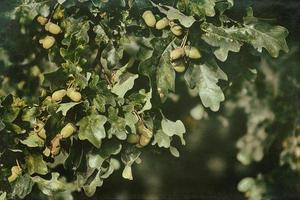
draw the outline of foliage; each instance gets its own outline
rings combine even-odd
[[[187,131],[182,121],[163,115],[163,103],[173,98],[178,82],[184,82],[188,90],[195,90],[207,111],[218,111],[225,98],[223,88],[230,86],[230,77],[242,70],[238,69],[232,72],[221,67],[232,51],[236,53],[243,48],[254,54],[262,53],[264,48],[272,57],[278,57],[280,51],[289,52],[285,39],[289,33],[284,27],[271,25],[253,15],[253,10],[249,8],[242,22],[238,22],[225,15],[235,4],[232,0],[219,1],[215,0],[165,1],[122,0],[112,1],[72,0],[43,1],[37,0],[27,0],[22,2],[16,1],[6,12],[5,18],[9,24],[13,24],[13,30],[19,30],[11,35],[9,31],[1,33],[4,39],[0,52],[1,69],[0,129],[1,187],[3,184],[1,198],[22,198],[31,193],[33,185],[37,186],[43,195],[57,197],[61,195],[70,196],[73,191],[83,190],[87,196],[92,196],[108,177],[123,164],[123,178],[133,180],[132,165],[141,162],[141,155],[145,151],[159,147],[167,148],[173,156],[179,157],[176,140],[180,139],[181,144],[185,145],[184,135]],[[247,105],[256,106],[257,110],[247,107],[246,111],[250,116],[248,132],[238,143],[239,152],[238,159],[245,164],[261,160],[263,156],[262,144],[266,141],[265,121],[271,121],[275,119],[267,106],[269,102],[259,101],[256,95]],[[147,26],[150,18],[144,15],[144,11],[151,11],[156,21],[166,17],[169,23],[162,30]],[[184,53],[174,60],[171,55],[178,47]],[[282,153],[283,163],[291,163],[286,158],[292,150],[286,150]],[[22,168],[22,173],[18,175],[10,170],[14,165]],[[64,137],[63,131],[70,122],[69,137]],[[192,57],[191,46],[200,52],[197,57]],[[17,176],[15,180],[9,183],[7,178],[11,175]],[[253,139],[257,140],[256,145],[252,146],[247,144]],[[241,187],[244,192],[253,186]],[[64,177],[64,174],[72,174],[72,177]]]

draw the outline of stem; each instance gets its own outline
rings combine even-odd
[[[97,51],[97,54],[91,66],[93,68],[99,68],[99,71],[103,74],[105,79],[111,87],[112,85],[112,83],[108,75],[105,71],[105,70],[99,61],[100,60],[102,51],[105,49],[106,45],[102,45],[102,47],[101,45]]]
[[[181,44],[181,48],[182,48],[186,45],[187,39],[189,32],[189,30],[186,35],[185,35]]]
[[[49,18],[49,22],[51,22],[51,20],[56,10],[60,5],[59,3],[56,3],[55,6],[54,6]]]

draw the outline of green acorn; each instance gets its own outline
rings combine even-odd
[[[170,28],[170,29],[173,34],[177,36],[181,36],[183,33],[182,27],[178,25],[175,25]]]
[[[184,46],[186,47],[184,48],[186,56],[187,56],[192,59],[197,59],[201,58],[201,54],[199,50],[195,47],[191,46],[192,47],[188,46]]]
[[[62,90],[55,91],[52,95],[52,100],[58,102],[56,101],[61,101],[63,97],[67,94],[67,91],[64,89],[60,89]]]
[[[185,52],[183,48],[177,47],[179,48],[175,48],[175,49],[171,51],[170,56],[171,60],[175,60],[180,58],[184,56],[185,54]]]
[[[38,16],[37,18],[37,22],[41,25],[44,26],[48,21],[48,19],[42,16]]]
[[[52,36],[47,36],[44,38],[39,40],[39,43],[42,44],[42,45],[44,49],[48,49],[52,47],[53,46],[55,42],[55,38]]]
[[[181,73],[185,71],[186,70],[186,66],[183,60],[179,60],[175,62],[172,62],[172,65],[175,71],[179,73]]]
[[[61,33],[61,29],[59,25],[58,27],[58,25],[51,22],[48,22],[45,26],[45,30],[51,33],[56,35],[57,34]]]
[[[157,22],[155,26],[156,29],[161,30],[167,27],[168,25],[169,27],[169,20],[165,17],[163,18],[158,21]]]
[[[76,130],[75,124],[74,126],[72,123],[69,123],[65,125],[62,129],[60,133],[62,136],[62,138],[67,138],[71,136]]]
[[[75,102],[79,102],[80,101],[82,97],[80,92],[76,91],[74,88],[70,88],[68,89],[67,90],[67,95],[71,100]]]
[[[142,16],[142,17],[144,20],[147,26],[151,27],[155,27],[156,23],[156,21],[155,17],[152,12],[153,11],[148,10],[144,12]]]
[[[140,138],[141,137],[137,134],[129,134],[127,138],[127,142],[131,144],[137,144],[139,142]]]

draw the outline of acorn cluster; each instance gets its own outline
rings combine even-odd
[[[152,130],[151,130],[145,126],[145,124],[141,121],[139,121],[136,126],[137,132],[139,134],[129,134],[127,138],[127,142],[131,144],[136,144],[136,148],[137,147],[141,148],[146,146],[150,143],[152,136],[153,138],[153,134]]]
[[[44,151],[44,155],[47,156],[49,156],[51,154],[53,156],[55,156],[59,154],[61,146],[60,143],[61,140],[64,139],[68,138],[73,135],[76,131],[77,130],[76,126],[72,123],[67,123],[61,130],[51,141],[51,143],[50,148],[45,147],[47,148]]]
[[[187,57],[191,59],[197,59],[201,58],[201,54],[199,50],[195,47],[191,46],[183,46],[185,47],[180,47],[176,48],[170,53],[170,57],[172,65],[173,66],[175,71],[180,73],[185,71],[186,67],[185,63],[183,59],[185,57]],[[170,31],[176,36],[181,36],[184,32],[182,27],[173,21],[170,21],[167,17],[163,17],[163,18],[157,21],[154,14],[149,10],[148,10],[143,13],[142,17],[144,20],[147,26],[161,30],[170,27]]]
[[[142,17],[144,20],[147,26],[154,28],[158,29],[156,30],[161,30],[166,28],[169,27],[172,33],[177,36],[181,36],[183,33],[183,28],[179,25],[174,22],[169,20],[167,17],[163,17],[163,18],[157,21],[152,11],[148,10],[143,13]]]
[[[55,44],[55,40],[56,41],[54,36],[51,36],[53,35],[57,35],[61,33],[62,31],[59,25],[56,24],[52,22],[47,18],[42,16],[38,16],[36,20],[40,25],[44,26],[44,28],[48,33],[53,34],[51,35],[50,35],[48,35],[43,38],[39,40],[39,42],[43,47],[45,49],[49,49]]]
[[[74,88],[68,88],[67,90],[63,89],[58,90],[52,93],[51,99],[56,102],[60,102],[63,98],[63,97],[68,96],[71,100],[75,102],[79,102],[82,98],[82,97],[81,93]]]
[[[199,50],[195,47],[191,46],[187,46],[183,47],[178,47],[173,50],[170,52],[170,56],[171,62],[173,66],[175,71],[180,73],[185,71],[186,67],[185,63],[183,59],[185,57],[187,57],[191,59],[199,59],[201,58],[201,54]]]

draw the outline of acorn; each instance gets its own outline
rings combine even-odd
[[[186,68],[185,65],[181,64],[183,65],[174,66],[174,70],[177,72],[181,73],[185,71]]]
[[[153,134],[152,130],[148,129],[144,124],[143,122],[139,121],[137,125],[137,130],[140,135],[138,143],[136,146],[140,148],[145,146],[149,144],[153,135]]]
[[[127,142],[131,144],[135,144],[139,142],[140,138],[140,136],[136,134],[129,134],[127,138]]]
[[[172,63],[173,67],[176,72],[180,73],[184,72],[186,68],[185,64],[181,59],[180,61],[174,62]]]
[[[11,169],[11,174],[8,178],[8,180],[10,183],[15,181],[22,173],[22,170],[20,166],[16,165],[15,167],[14,165]]]
[[[143,135],[141,135],[139,142],[139,144],[143,147],[149,144],[151,139],[152,138],[149,138]]]
[[[38,16],[37,18],[37,22],[41,25],[43,26],[44,25],[48,22],[48,19],[42,16]]]
[[[167,27],[168,25],[169,27],[169,20],[165,17],[163,18],[158,21],[157,20],[156,26],[155,24],[156,29],[161,30]]]
[[[45,26],[45,30],[53,34],[55,34],[55,35],[60,33],[61,31],[61,29],[58,25],[51,22],[48,22]]]
[[[142,17],[144,20],[147,26],[151,27],[155,27],[156,23],[156,21],[155,17],[152,12],[153,11],[148,10],[144,12],[142,16]]]
[[[183,48],[177,47],[179,48],[175,48],[175,49],[171,51],[170,56],[171,60],[175,60],[180,58],[184,56],[185,54],[185,50]]]
[[[151,138],[153,135],[152,131],[150,129],[146,128],[144,124],[142,122],[138,122],[137,130],[140,135],[143,135],[149,138]]]
[[[62,136],[62,138],[67,138],[71,136],[76,130],[76,128],[74,124],[70,123],[66,124],[61,130],[60,133]]]
[[[170,28],[170,29],[173,34],[177,36],[179,36],[183,34],[183,32],[182,27],[178,25],[175,25]]]
[[[76,91],[74,88],[70,88],[68,89],[67,90],[67,95],[71,100],[75,102],[79,102],[80,101],[82,97],[80,92]]]
[[[42,44],[42,45],[44,49],[48,49],[52,47],[53,46],[55,42],[55,38],[52,36],[47,36],[44,38],[39,40],[39,43]]]
[[[61,149],[60,145],[59,143],[59,145],[52,149],[51,151],[51,155],[56,156],[60,153],[60,147]]]
[[[192,47],[188,46],[184,46],[186,47],[184,48],[186,56],[187,56],[192,59],[197,59],[201,58],[201,54],[199,50],[195,47],[191,46]]]
[[[62,90],[55,91],[52,95],[52,100],[58,102],[56,101],[61,101],[63,97],[67,94],[67,91],[64,89],[60,89]]]
[[[61,146],[60,145],[60,140],[62,139],[62,135],[61,134],[58,134],[51,140],[51,144],[50,151],[53,156],[55,156],[59,154]]]

